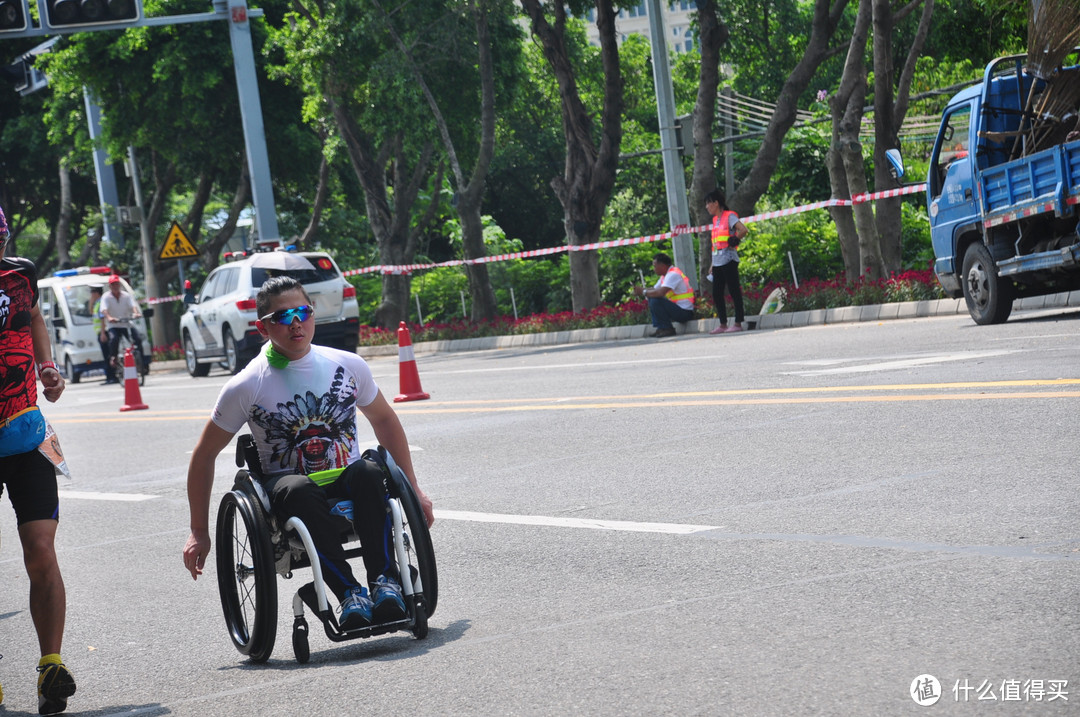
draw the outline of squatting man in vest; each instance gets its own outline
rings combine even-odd
[[[652,288],[634,287],[634,295],[647,298],[653,325],[656,329],[651,336],[659,338],[677,335],[672,322],[684,323],[693,319],[694,295],[690,282],[683,271],[672,265],[672,260],[667,254],[660,252],[653,256],[653,270],[660,278]]]

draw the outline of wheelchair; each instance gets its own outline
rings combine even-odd
[[[311,567],[314,580],[301,586],[294,595],[292,641],[296,661],[304,664],[310,659],[309,628],[304,611],[305,604],[322,623],[326,634],[334,643],[409,629],[418,640],[428,635],[428,619],[436,611],[438,592],[437,570],[430,535],[420,503],[405,475],[382,446],[364,452],[363,457],[375,462],[384,472],[392,530],[392,538],[407,615],[403,620],[343,631],[328,600],[320,563],[309,558],[316,554],[307,527],[295,516],[284,520],[272,511],[268,496],[255,476],[260,473],[256,447],[251,435],[242,435],[237,442],[236,463],[239,468],[232,490],[224,495],[219,506],[216,525],[216,567],[221,604],[231,640],[238,650],[256,664],[268,660],[276,643],[278,594],[277,574],[290,580],[296,570]],[[347,560],[362,554],[351,520],[342,514],[351,511],[351,501],[328,499],[332,507],[331,520],[338,521]]]

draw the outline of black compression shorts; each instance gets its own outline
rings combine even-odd
[[[28,452],[0,458],[0,497],[6,485],[10,500],[14,508],[18,525],[37,520],[49,519],[58,520],[58,488],[54,466],[37,448]]]

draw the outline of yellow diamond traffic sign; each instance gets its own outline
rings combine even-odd
[[[164,244],[159,254],[159,260],[172,259],[194,258],[198,256],[198,252],[178,223],[174,221],[171,226]]]

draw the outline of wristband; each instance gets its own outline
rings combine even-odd
[[[46,369],[51,369],[57,371],[57,373],[60,373],[59,369],[55,362],[51,361],[46,361],[37,364],[37,368],[39,373]]]

